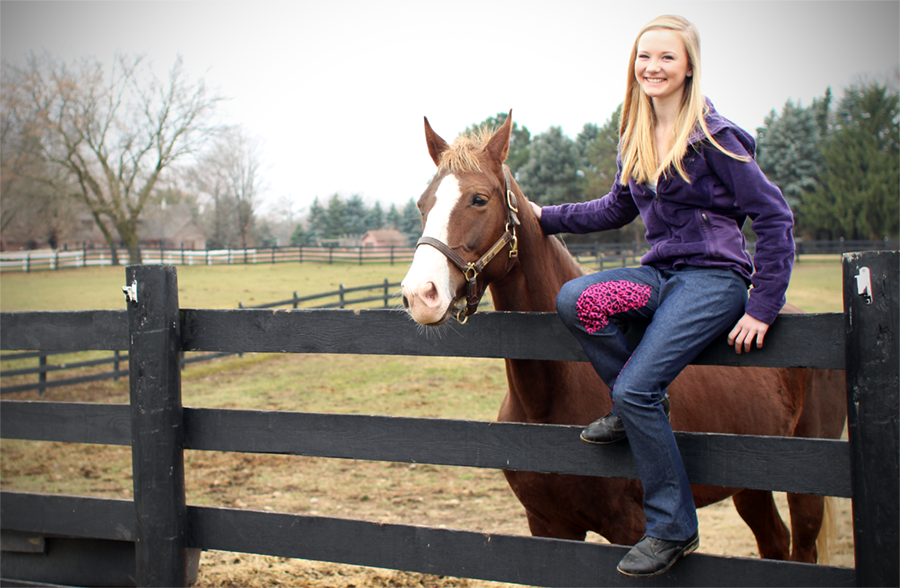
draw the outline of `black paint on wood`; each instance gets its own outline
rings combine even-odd
[[[128,348],[128,323],[126,311],[104,310],[83,311],[48,311],[6,312],[0,313],[0,350],[47,350],[70,351],[97,350],[123,350]]]
[[[187,555],[185,541],[185,496],[183,451],[184,433],[180,370],[180,328],[177,283],[175,268],[171,266],[131,265],[126,269],[126,284],[137,283],[137,302],[129,302],[128,314],[130,335],[129,366],[132,430],[132,452],[135,508],[137,517],[136,563],[138,584],[142,586],[185,586],[187,581]]]
[[[129,500],[93,498],[89,497],[4,491],[0,495],[0,519],[3,529],[48,535],[58,535],[102,539],[132,541],[136,540],[135,527],[134,503]]]
[[[635,586],[635,580],[618,574],[614,569],[628,548],[592,543],[507,535],[501,535],[342,519],[193,506],[189,508],[190,530],[189,546],[197,548],[254,553],[414,571],[424,573],[542,586]],[[669,573],[642,585],[669,586],[853,586],[855,579],[854,569],[764,560],[712,556],[696,553],[682,561]]]
[[[900,310],[897,305],[900,288],[900,252],[866,252],[845,254],[843,259],[844,281],[844,298],[847,336],[846,351],[848,402],[848,432],[853,480],[854,543],[859,586],[900,586],[900,507],[897,502],[900,491],[900,383],[900,342]],[[871,278],[871,290],[868,296],[859,294],[856,277],[866,268]]]
[[[587,361],[584,352],[554,313],[521,313],[493,312],[476,314],[465,326],[453,325],[438,336],[422,329],[400,311],[379,309],[361,310],[266,310],[250,309],[230,310],[186,309],[182,312],[183,347],[187,351],[205,351],[372,354],[426,356],[450,356],[571,361]],[[705,350],[694,363],[701,364],[782,367],[800,366],[827,369],[843,369],[843,355],[841,315],[786,315],[779,316],[772,328],[776,336],[767,336],[765,349],[738,355],[726,344],[724,336]]]
[[[517,470],[638,479],[628,444],[597,446],[580,442],[580,426],[550,425],[375,416],[185,408],[185,447],[190,449],[282,454]],[[848,446],[845,441],[791,438],[681,433],[675,434],[692,484],[773,490],[850,497]]]
[[[131,432],[130,409],[129,405],[57,402],[21,401],[4,401],[0,413],[0,434],[2,438],[131,446],[132,441]]]

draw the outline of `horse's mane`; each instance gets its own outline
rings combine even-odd
[[[491,126],[481,126],[474,129],[468,129],[459,135],[449,147],[440,155],[439,169],[461,173],[482,171],[478,155],[481,149],[486,146],[496,131]]]

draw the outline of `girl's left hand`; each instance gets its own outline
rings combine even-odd
[[[769,325],[745,313],[728,336],[728,346],[734,345],[736,353],[740,354],[742,350],[749,353],[755,339],[758,347],[762,349],[765,335],[769,327]]]

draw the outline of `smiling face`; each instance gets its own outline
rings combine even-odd
[[[656,102],[678,97],[679,101],[683,93],[686,80],[693,74],[685,46],[680,36],[674,31],[666,29],[652,29],[642,34],[638,42],[634,66],[634,76],[646,95]]]

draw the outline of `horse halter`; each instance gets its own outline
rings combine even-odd
[[[492,247],[475,262],[468,262],[446,244],[435,238],[424,236],[418,239],[416,247],[423,244],[432,246],[446,256],[463,274],[467,280],[466,293],[466,307],[458,310],[456,317],[458,322],[461,326],[466,323],[469,316],[475,314],[484,290],[479,291],[477,283],[477,277],[497,254],[509,243],[509,259],[514,259],[518,256],[517,241],[515,227],[519,225],[517,200],[511,189],[511,179],[509,169],[503,164],[505,184],[507,216],[505,231]]]

